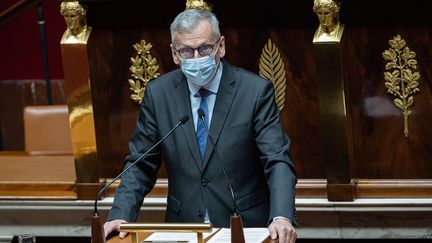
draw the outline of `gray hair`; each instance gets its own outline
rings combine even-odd
[[[200,21],[207,21],[212,25],[213,36],[217,39],[221,37],[219,26],[219,22],[216,16],[211,12],[195,9],[187,9],[176,16],[170,27],[172,44],[176,44],[176,33],[190,32],[192,30],[197,27]]]

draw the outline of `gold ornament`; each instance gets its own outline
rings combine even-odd
[[[136,102],[141,103],[144,96],[145,87],[149,81],[161,75],[158,73],[159,67],[156,58],[151,57],[150,51],[152,47],[151,43],[147,44],[145,40],[141,40],[141,42],[133,45],[134,49],[137,51],[137,55],[135,58],[131,57],[132,66],[128,69],[131,71],[131,75],[133,79],[127,79],[131,87],[130,88],[133,92],[131,99]]]
[[[81,43],[86,43],[90,35],[91,27],[87,26],[86,19],[87,6],[81,4],[79,1],[63,1],[60,6],[60,13],[64,18],[67,28],[62,37],[61,43],[68,43],[72,44]]]
[[[187,0],[186,3],[186,9],[195,9],[207,11],[211,12],[212,10],[212,6],[204,1],[205,0]]]
[[[268,39],[268,43],[264,47],[260,59],[259,68],[259,72],[260,76],[268,79],[273,82],[275,90],[276,102],[281,112],[284,107],[285,101],[286,79],[286,75],[284,67],[285,66],[282,59],[281,60],[280,54],[277,47],[272,43],[271,39]]]
[[[413,94],[414,94],[420,91],[418,87],[419,85],[420,74],[416,71],[417,67],[417,62],[414,58],[416,57],[416,53],[410,50],[410,48],[406,45],[406,41],[402,39],[399,34],[389,41],[390,48],[382,53],[383,58],[388,62],[385,67],[385,70],[390,70],[385,72],[384,71],[385,85],[389,93],[397,97],[393,100],[395,105],[402,110],[404,121],[404,134],[407,138],[409,133],[408,128],[408,116],[412,113],[408,108],[412,106],[414,102]]]
[[[344,25],[340,23],[339,19],[340,7],[340,2],[333,0],[314,0],[313,10],[317,16],[320,23],[319,26],[315,32],[313,40],[314,43],[319,42],[340,42],[344,29]]]

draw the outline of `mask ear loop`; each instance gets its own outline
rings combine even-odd
[[[220,57],[218,61],[216,64],[216,69],[212,77],[211,77],[209,82],[215,78],[218,71],[219,71],[220,63],[221,62]],[[221,38],[221,36],[218,41],[214,44],[217,44],[217,47],[215,51],[213,52],[215,53],[210,54],[214,57],[212,58],[217,58],[215,57],[217,52],[218,52]]]
[[[221,37],[219,37],[218,41],[214,44],[217,44],[217,47],[214,53],[213,54],[214,58],[215,57],[217,52],[218,52],[220,44]],[[221,59],[220,57],[216,65],[216,71],[212,79],[214,78],[219,68],[221,60]]]

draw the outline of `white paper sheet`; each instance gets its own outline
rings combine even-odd
[[[260,243],[266,239],[269,234],[268,229],[266,228],[244,228],[244,232],[245,240],[246,243]],[[231,242],[231,236],[230,229],[228,228],[223,228],[210,239],[207,243],[227,243]]]
[[[197,233],[183,232],[155,232],[150,236],[146,238],[143,242],[161,242],[165,243],[170,242],[184,242],[197,243]],[[210,235],[218,230],[220,228],[213,228],[212,232],[204,233],[203,232],[203,237],[204,239]]]

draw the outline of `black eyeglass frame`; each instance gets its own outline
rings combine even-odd
[[[174,49],[179,55],[181,58],[186,59],[190,59],[194,57],[196,49],[197,50],[198,50],[199,55],[202,57],[208,56],[212,54],[213,54],[215,46],[218,45],[221,39],[221,37],[219,37],[214,44],[204,44],[198,47],[199,48],[186,47],[178,49]],[[187,50],[191,50],[191,56],[186,56],[186,57],[182,55],[182,51],[186,51]],[[202,53],[203,51],[202,47],[203,48],[210,48],[210,52],[208,54],[206,53]]]

